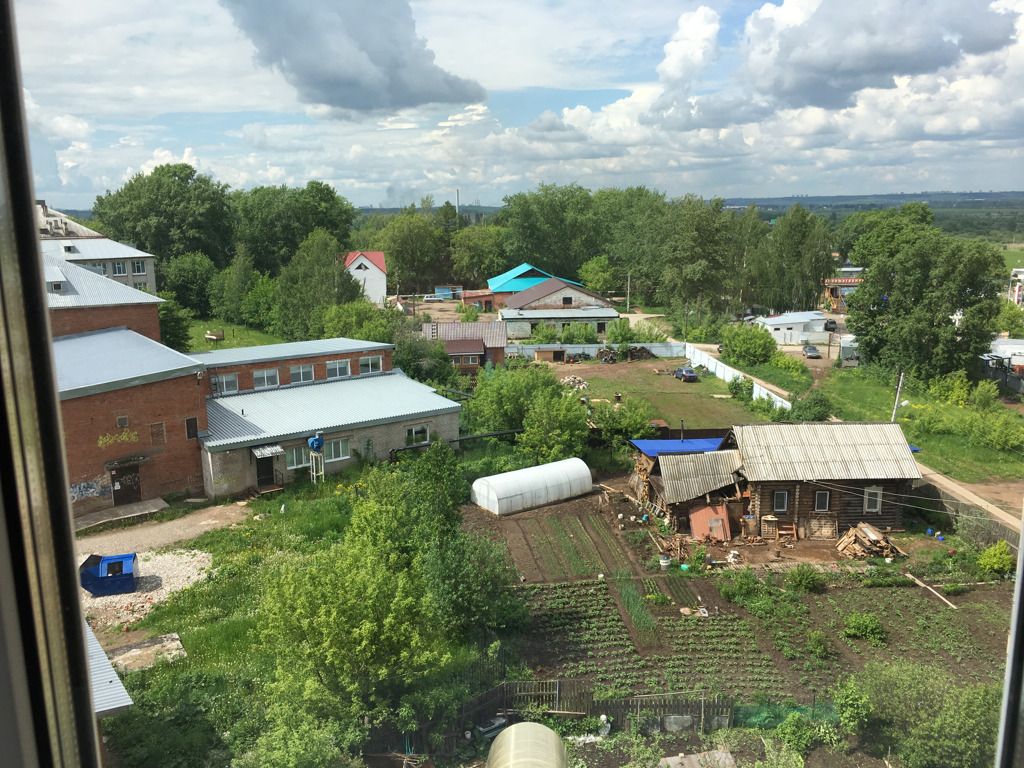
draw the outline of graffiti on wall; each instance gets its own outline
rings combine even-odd
[[[86,481],[70,485],[70,496],[72,501],[77,501],[84,498],[100,496],[98,483]]]
[[[105,448],[116,443],[134,443],[138,442],[138,432],[129,430],[126,426],[120,433],[107,433],[98,437],[97,443],[99,448]]]

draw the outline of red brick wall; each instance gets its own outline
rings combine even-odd
[[[314,367],[314,381],[322,381],[327,378],[326,367],[329,361],[350,360],[350,375],[359,376],[359,358],[366,357],[381,356],[382,371],[389,371],[392,367],[392,349],[378,351],[320,355],[311,357],[235,365],[228,365],[208,368],[209,375],[214,376],[237,374],[239,391],[251,390],[254,388],[253,371],[277,368],[279,375],[279,385],[283,386],[290,383],[290,367],[312,363]]]
[[[129,329],[158,342],[161,340],[160,334],[157,304],[133,304],[96,307],[66,308],[53,309],[49,312],[53,337],[75,334],[114,327],[125,326]]]
[[[142,500],[157,498],[172,492],[202,493],[203,484],[199,440],[186,438],[186,418],[196,417],[198,431],[207,430],[205,402],[206,387],[193,373],[173,379],[62,401],[61,406],[64,437],[73,510],[77,514],[113,505],[110,477],[104,463],[132,456],[143,456],[147,459],[139,464]],[[163,423],[164,443],[159,443],[159,429],[155,441],[151,425]],[[117,426],[118,416],[128,416],[128,426],[122,429]]]

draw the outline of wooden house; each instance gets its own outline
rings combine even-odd
[[[902,527],[902,500],[909,491],[912,481],[922,477],[898,423],[823,423],[736,425],[722,443],[722,449],[736,449],[741,457],[740,473],[746,480],[750,496],[748,514],[753,515],[760,530],[766,517],[770,528],[774,522],[780,534],[791,534],[798,538],[832,539],[863,520],[882,530]]]

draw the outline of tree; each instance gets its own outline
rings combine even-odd
[[[742,365],[756,365],[768,363],[777,348],[776,343],[769,330],[762,325],[757,323],[728,326],[722,329],[722,357],[726,362],[733,361]]]
[[[622,290],[629,282],[631,300],[650,299],[656,294],[661,277],[664,248],[670,233],[669,207],[664,194],[644,187],[633,187],[625,189],[600,189],[592,195],[593,211],[599,238],[595,253],[607,254],[616,278],[616,290]]]
[[[241,306],[241,314],[243,322],[247,325],[277,334],[279,325],[277,286],[277,280],[265,274],[256,273],[256,277],[245,294]]]
[[[1008,333],[1009,338],[1019,339],[1024,338],[1024,311],[1017,305],[1007,299],[1003,298],[1000,304],[1000,309],[996,324],[997,331]]]
[[[452,238],[452,269],[454,278],[470,286],[482,286],[486,279],[503,273],[515,265],[505,252],[504,245],[505,231],[503,227],[492,225],[477,225],[458,230]]]
[[[112,239],[131,243],[140,249],[154,255],[158,268],[173,257],[196,251],[207,254],[218,268],[225,266],[229,257],[233,233],[227,198],[227,186],[199,173],[191,165],[180,163],[157,166],[149,175],[138,173],[118,190],[97,197],[92,210],[94,216]]]
[[[597,293],[606,294],[620,288],[620,283],[616,278],[614,270],[607,256],[602,255],[593,257],[581,265],[579,272],[579,278],[589,290]]]
[[[819,391],[812,391],[803,398],[793,403],[790,413],[789,420],[796,422],[826,422],[833,413],[834,406],[831,400],[823,393]]]
[[[565,344],[593,344],[598,342],[597,332],[592,324],[585,322],[574,322],[562,330],[562,342]]]
[[[174,257],[167,263],[163,270],[163,281],[165,290],[173,292],[182,306],[190,310],[200,317],[210,317],[209,289],[217,269],[212,260],[203,253],[193,252]]]
[[[608,343],[614,345],[631,343],[634,339],[633,329],[628,318],[621,318],[609,323],[606,327],[606,336]]]
[[[775,311],[808,310],[815,308],[821,292],[821,280],[834,274],[837,265],[831,254],[832,234],[828,222],[796,204],[774,223],[767,238],[755,254],[751,277],[754,287],[754,297],[761,306]]]
[[[243,323],[242,306],[245,298],[259,274],[254,269],[252,259],[244,246],[239,245],[230,265],[209,282],[208,296],[213,314],[227,322]]]
[[[650,421],[659,418],[653,407],[646,399],[631,397],[616,406],[609,403],[593,403],[592,408],[592,419],[600,431],[602,440],[615,451],[625,448],[628,440],[651,437],[656,431]]]
[[[575,397],[563,391],[548,390],[539,393],[533,398],[523,422],[524,432],[516,435],[517,448],[537,465],[580,456],[589,431],[586,410],[578,403]]]
[[[557,327],[550,323],[545,323],[541,322],[532,328],[529,342],[533,344],[552,344],[559,342],[559,332]]]
[[[181,306],[172,292],[162,292],[157,295],[165,301],[159,305],[158,313],[161,341],[164,345],[177,351],[185,353],[189,352],[191,347],[190,326],[193,316],[191,311]]]
[[[388,261],[388,278],[389,290],[412,292],[422,292],[425,287],[431,286],[438,277],[447,277],[440,273],[438,262],[439,256],[438,235],[430,219],[419,214],[411,206],[389,220],[386,227],[374,238],[374,248],[385,251]]]
[[[547,393],[560,394],[563,388],[550,370],[536,366],[484,368],[478,376],[473,399],[465,403],[464,410],[474,430],[481,432],[498,431],[523,427],[526,416],[534,399]]]
[[[847,302],[851,307],[847,324],[857,337],[862,358],[890,369],[900,368],[925,381],[959,369],[975,372],[979,355],[988,351],[1000,308],[999,290],[1006,266],[998,250],[987,242],[949,237],[932,225],[930,209],[920,204],[912,204],[896,209],[875,212],[865,233],[858,239],[853,254],[854,261],[865,266],[864,280]]]
[[[307,340],[323,337],[325,315],[329,307],[357,300],[362,294],[361,287],[344,266],[337,240],[324,229],[316,229],[303,241],[293,259],[282,270],[278,280],[278,321],[281,333],[287,340]]]
[[[513,264],[527,262],[556,276],[574,278],[582,264],[596,253],[598,242],[598,221],[594,215],[590,191],[574,183],[563,186],[541,184],[535,192],[518,193],[505,198],[501,218],[506,230],[505,246]]]

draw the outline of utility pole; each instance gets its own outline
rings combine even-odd
[[[900,400],[901,392],[904,380],[904,373],[900,367],[899,377],[896,392],[894,404],[890,421],[894,423],[897,411],[900,405]]]
[[[626,313],[629,314],[630,312],[630,298],[631,276],[631,271],[627,273],[627,286],[626,309]]]

